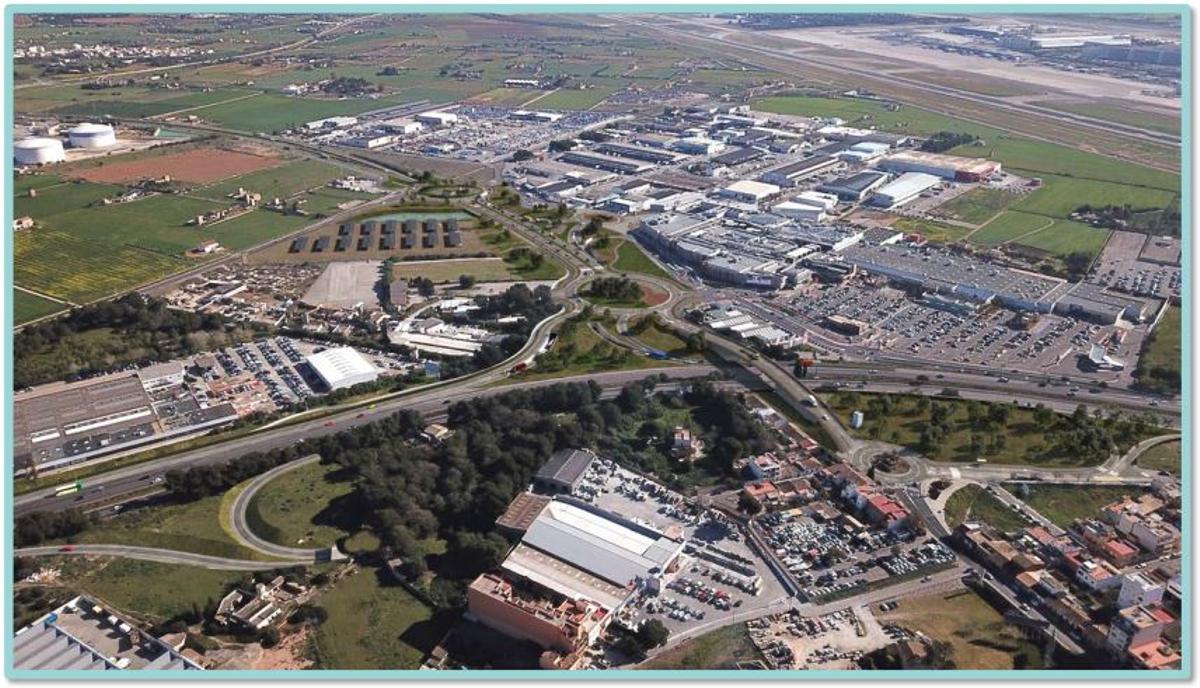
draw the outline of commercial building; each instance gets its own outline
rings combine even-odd
[[[345,346],[326,350],[307,357],[306,361],[309,366],[331,391],[348,387],[358,384],[376,381],[379,371],[352,347]]]
[[[18,631],[9,646],[15,669],[26,671],[89,670],[201,670],[200,666],[158,639],[89,598],[77,596]]]
[[[459,120],[458,114],[438,111],[431,111],[422,113],[416,115],[414,119],[418,122],[428,125],[441,127],[457,123]]]
[[[871,197],[869,204],[885,208],[893,208],[909,202],[929,190],[938,186],[942,183],[942,179],[934,175],[921,172],[906,172],[893,181],[879,188]]]
[[[654,169],[655,165],[652,163],[596,153],[572,150],[563,154],[557,159],[561,162],[628,175],[642,173]]]
[[[1076,35],[1051,33],[1049,34],[1009,34],[1000,38],[1001,45],[1011,49],[1031,52],[1036,51],[1081,48],[1085,46],[1131,46],[1131,37],[1127,35]]]
[[[918,172],[963,182],[978,182],[1001,172],[1001,163],[981,158],[972,158],[930,153],[912,150],[905,150],[884,158],[879,164],[880,169],[892,172]]]
[[[826,208],[816,205],[794,201],[786,201],[770,208],[772,212],[793,219],[811,222],[820,222],[824,220],[826,215]]]

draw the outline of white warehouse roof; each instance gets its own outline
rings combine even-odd
[[[748,180],[740,180],[725,187],[724,191],[734,194],[748,195],[761,199],[779,193],[781,189],[778,185]]]
[[[333,390],[373,381],[378,377],[378,370],[352,347],[346,346],[327,350],[307,357],[307,362],[323,381]]]

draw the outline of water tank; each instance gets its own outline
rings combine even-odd
[[[24,165],[39,165],[65,161],[65,154],[61,140],[50,138],[41,138],[35,137],[21,140],[14,143],[14,158],[17,164]]]
[[[69,141],[72,147],[90,149],[109,147],[116,143],[114,129],[109,125],[89,123],[84,123],[71,128],[68,132]]]

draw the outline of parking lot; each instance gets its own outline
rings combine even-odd
[[[796,509],[788,512],[775,512],[759,518],[757,525],[780,564],[786,568],[800,586],[806,598],[817,602],[848,594],[861,587],[895,576],[909,576],[926,569],[932,570],[955,559],[953,553],[935,540],[926,538],[913,538],[910,534],[874,529],[841,519],[819,522]]]
[[[1142,234],[1118,231],[1114,233],[1097,261],[1089,280],[1102,286],[1137,296],[1163,299],[1171,297],[1180,298],[1182,293],[1182,282],[1180,266],[1142,260],[1141,256],[1147,253],[1152,256],[1172,254],[1169,248],[1156,250],[1155,240]]]
[[[674,636],[702,625],[716,627],[738,615],[765,608],[787,595],[785,590],[763,562],[746,544],[739,527],[718,511],[701,508],[661,485],[620,467],[610,460],[601,458],[594,462],[575,493],[577,497],[686,541],[682,564],[679,569],[666,577],[660,595],[647,597],[637,603],[635,615],[661,620]]]
[[[774,323],[792,331],[811,330],[833,339],[844,338],[824,325],[824,318],[836,314],[869,324],[871,329],[855,341],[888,353],[946,362],[988,366],[1046,375],[1096,375],[1098,379],[1113,379],[1114,372],[1099,373],[1080,364],[1094,343],[1105,345],[1111,355],[1126,362],[1125,375],[1133,371],[1144,334],[1142,330],[1100,325],[1052,314],[1039,314],[1028,330],[1016,326],[1016,312],[989,305],[968,316],[923,304],[890,287],[878,288],[848,284],[808,289],[801,294],[768,300],[750,302],[756,311],[770,311]]]
[[[867,608],[859,606],[845,608],[819,617],[804,617],[794,610],[749,622],[747,628],[752,640],[773,668],[842,670],[856,668],[859,659],[865,654],[897,641],[910,638],[912,634],[892,624],[881,625]]]

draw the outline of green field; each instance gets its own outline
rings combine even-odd
[[[1178,306],[1170,306],[1161,320],[1144,342],[1136,373],[1138,385],[1156,392],[1170,394],[1177,394],[1181,391],[1182,339],[1182,309]]]
[[[1018,483],[1005,483],[1006,488],[1040,514],[1062,528],[1068,528],[1074,520],[1096,516],[1101,508],[1121,499],[1125,494],[1135,498],[1144,492],[1143,488],[1108,485],[1059,485]]]
[[[301,160],[231,178],[195,191],[192,195],[205,197],[227,203],[227,195],[236,192],[240,187],[250,192],[261,193],[264,203],[275,197],[286,199],[302,191],[317,187],[323,187],[330,181],[342,175],[341,170],[332,164],[314,160]]]
[[[115,245],[89,240],[60,231],[38,229],[32,232],[21,232],[14,237],[14,283],[75,303],[83,303],[113,295],[139,284],[163,277],[186,267],[185,260],[130,246]]]
[[[1182,446],[1180,441],[1176,440],[1161,443],[1152,447],[1144,452],[1137,460],[1137,465],[1144,469],[1171,473],[1177,476],[1181,475]]]
[[[1052,227],[1055,221],[1051,218],[1012,211],[1005,211],[980,229],[972,233],[969,238],[970,242],[986,246],[995,246],[1012,241],[1023,235],[1039,230]]]
[[[338,465],[313,463],[287,472],[271,480],[253,498],[249,506],[249,516],[256,533],[272,542],[283,545],[318,548],[331,546],[348,533],[333,525],[339,514],[334,502],[353,492],[353,485],[345,479],[337,479]]]
[[[618,272],[629,272],[645,274],[654,277],[666,279],[671,279],[670,275],[646,255],[644,251],[631,240],[625,240],[617,246],[616,259],[610,267]]]
[[[162,194],[136,201],[99,208],[72,210],[54,215],[48,224],[52,229],[61,230],[80,239],[98,241],[115,246],[126,245],[170,255],[178,255],[194,247],[204,238],[205,228],[185,225],[186,221],[198,215],[228,205],[180,196]]]
[[[946,503],[946,521],[951,530],[965,521],[983,522],[1005,532],[1011,532],[1029,524],[1025,519],[983,488],[972,484],[959,489],[950,496]]]
[[[607,86],[598,86],[590,89],[560,89],[536,101],[533,105],[540,109],[559,110],[586,110],[596,106],[613,93],[617,89]]]
[[[65,310],[68,306],[24,291],[14,289],[11,293],[13,305],[13,322],[18,325]]]
[[[686,342],[672,331],[660,325],[655,324],[631,331],[631,335],[638,341],[649,347],[665,352],[672,356],[683,357],[691,355]]]
[[[952,243],[961,239],[972,230],[969,228],[918,218],[903,217],[896,220],[890,227],[895,230],[907,233],[919,233],[929,241],[941,243]]]
[[[43,221],[59,214],[74,210],[80,210],[99,203],[101,199],[118,195],[122,191],[119,186],[78,181],[79,182],[64,182],[38,188],[36,197],[29,197],[25,191],[14,198],[14,216],[29,216],[39,221]]]
[[[1064,220],[1055,220],[1053,225],[1018,240],[1015,243],[1044,251],[1059,256],[1065,256],[1072,253],[1085,253],[1094,258],[1102,249],[1110,234],[1110,230],[1092,227],[1080,223]]]
[[[77,543],[135,545],[175,550],[236,559],[265,560],[269,558],[239,544],[222,526],[222,508],[230,506],[219,496],[212,496],[191,502],[142,508],[113,517],[101,526],[87,530],[71,539]]]
[[[122,99],[118,100],[98,99],[85,100],[54,108],[53,112],[57,114],[84,117],[127,117],[131,118],[150,117],[206,106],[247,95],[250,91],[238,89],[220,89],[208,92],[196,92],[184,95],[155,100]],[[127,94],[118,94],[122,98],[126,98]]]
[[[651,367],[660,367],[668,363],[636,354],[629,349],[617,346],[604,339],[591,328],[592,322],[573,318],[563,325],[550,349],[536,357],[534,364],[528,372],[506,378],[514,382],[562,377],[614,370],[630,370]]]
[[[312,649],[319,669],[415,669],[441,638],[446,630],[445,624],[435,621],[431,610],[399,586],[384,586],[380,577],[388,575],[374,568],[364,568],[337,582],[330,590],[319,597],[317,603],[329,611],[328,619],[317,630]]]
[[[271,93],[265,93],[261,95],[232,102],[219,104],[194,110],[189,113],[211,123],[222,125],[238,131],[267,133],[336,115],[352,116],[368,111],[380,109],[418,99],[417,95],[389,96],[373,100],[365,98],[344,100],[292,97]]]
[[[196,567],[123,559],[105,559],[98,561],[78,580],[72,584],[114,606],[119,610],[164,620],[205,606],[209,600],[220,599],[228,587],[242,580],[243,574],[239,572],[217,571]]]
[[[233,250],[242,250],[294,231],[297,231],[314,222],[314,218],[295,215],[288,215],[268,210],[258,209],[230,219],[192,229],[197,235],[197,243],[202,239],[215,239],[225,248]]]
[[[1177,196],[1174,192],[1156,188],[1058,176],[1044,176],[1043,187],[1029,194],[1013,206],[1014,210],[1060,218],[1068,218],[1073,211],[1086,204],[1096,207],[1111,205],[1116,206],[1130,206],[1133,211],[1168,208]]]
[[[1019,199],[1017,195],[1007,191],[985,187],[977,187],[941,205],[935,211],[937,215],[951,219],[978,225],[983,223],[995,216]]]

